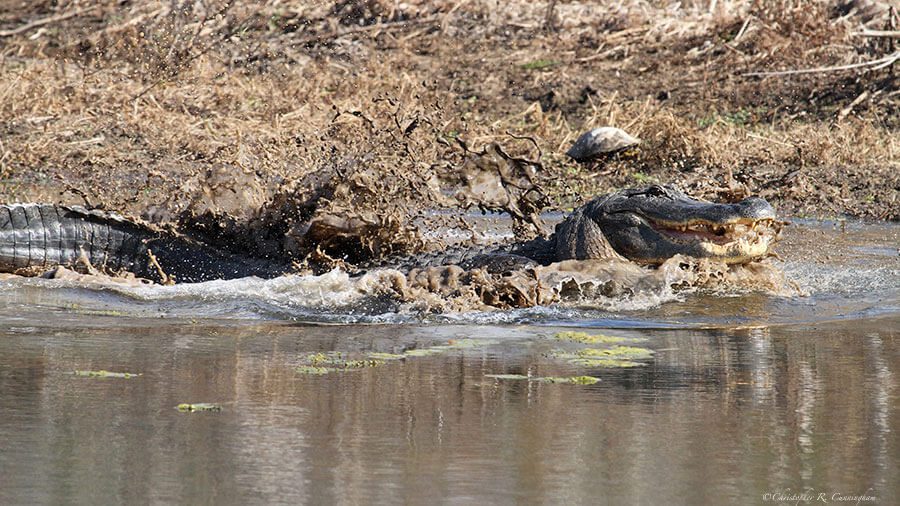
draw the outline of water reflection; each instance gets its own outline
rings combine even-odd
[[[599,498],[614,503],[683,503],[762,502],[763,494],[786,490],[875,495],[887,502],[898,493],[896,380],[900,318],[896,315],[867,320],[735,329],[608,330],[610,334],[647,339],[640,344],[657,351],[648,366],[623,370],[578,368],[544,355],[558,344],[549,327],[417,326],[328,326],[139,320],[116,326],[121,319],[83,316],[64,328],[39,323],[0,330],[0,435],[5,443],[0,456],[0,503],[134,502],[225,503],[270,502],[360,503],[429,502],[438,498],[456,502],[585,502]],[[299,375],[293,369],[308,352],[396,352],[461,338],[492,339],[491,345],[402,360],[355,372],[317,376]],[[555,376],[590,373],[603,381],[584,387],[485,377],[497,373]],[[142,374],[134,379],[86,378],[64,374],[75,369],[130,371]],[[181,413],[173,408],[180,402],[218,402],[225,408],[221,413]]]

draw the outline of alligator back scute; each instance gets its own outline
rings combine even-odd
[[[7,270],[16,267],[15,240],[16,242],[16,229],[13,223],[13,219],[9,208],[5,206],[0,209],[0,264]]]
[[[60,250],[61,233],[57,210],[55,206],[39,205],[33,205],[38,211],[40,220],[44,225],[43,232],[44,238],[43,265],[52,265],[61,263]],[[37,245],[33,244],[32,249]]]
[[[24,213],[29,233],[30,240],[27,244],[28,250],[28,260],[29,264],[34,264],[43,265],[45,261],[44,250],[41,243],[45,241],[44,233],[40,229],[40,224],[42,221],[39,206],[24,206]],[[40,241],[33,240],[34,235],[39,235],[41,239]]]
[[[35,265],[39,266],[44,265],[45,257],[42,247],[45,242],[44,232],[42,227],[39,206],[34,204],[20,204],[9,206],[3,206],[0,210],[0,265],[6,270],[14,270]]]
[[[0,271],[14,271],[25,268],[51,268],[57,266],[79,267],[77,262],[82,258],[96,267],[104,267],[114,271],[124,268],[142,277],[153,277],[144,241],[153,236],[153,232],[140,225],[129,222],[116,215],[97,211],[89,211],[81,207],[30,203],[0,206]]]
[[[90,260],[91,244],[92,237],[98,225],[84,218],[88,211],[82,209],[59,206],[44,206],[49,208],[44,213],[43,229],[47,232],[46,236],[48,240],[44,243],[44,247],[48,250],[47,259],[58,259],[57,265],[75,266],[79,258]],[[58,242],[52,241],[54,228],[59,230],[59,237]],[[53,266],[54,264],[48,263],[43,266]]]
[[[14,257],[14,244],[13,227],[11,222],[11,218],[8,205],[0,208],[0,265],[5,266],[11,265]]]
[[[81,271],[86,271],[84,259],[96,268],[111,272],[128,271],[139,277],[159,282],[172,280],[192,282],[253,276],[271,278],[290,271],[289,262],[276,259],[259,259],[223,251],[176,233],[155,229],[142,223],[128,220],[117,214],[74,206],[47,204],[13,204],[0,206],[0,272],[17,272],[25,268],[49,268],[64,266]]]

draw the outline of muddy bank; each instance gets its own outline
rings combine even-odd
[[[367,259],[443,247],[427,232],[450,226],[474,242],[484,241],[457,216],[460,209],[505,212],[514,218],[513,235],[524,239],[549,233],[538,217],[543,210],[566,210],[612,189],[662,182],[711,200],[735,200],[751,194],[769,199],[783,215],[900,220],[900,168],[896,140],[900,85],[891,65],[892,39],[867,35],[866,30],[890,29],[894,22],[885,2],[818,2],[801,9],[788,2],[720,2],[712,13],[703,2],[666,3],[518,2],[499,9],[495,2],[417,2],[343,1],[311,5],[287,2],[95,2],[40,4],[0,12],[0,133],[0,195],[4,201],[67,202],[114,210],[158,226],[175,228],[217,246],[261,256],[288,255],[318,272]],[[619,126],[643,141],[636,149],[578,164],[563,154],[582,131],[601,125]],[[775,75],[752,73],[811,68],[824,71]]]
[[[655,7],[636,1],[609,6],[590,2],[514,2],[501,11],[491,2],[418,2],[340,1],[311,6],[301,3],[158,2],[149,0],[124,4],[97,0],[76,5],[36,3],[0,12],[0,78],[3,143],[0,170],[4,200],[83,200],[141,214],[152,204],[161,205],[192,176],[220,166],[257,174],[270,186],[327,168],[367,165],[380,177],[401,173],[402,185],[427,185],[435,174],[459,171],[469,147],[477,152],[496,141],[511,155],[542,161],[540,175],[556,207],[571,205],[608,190],[646,181],[672,183],[702,195],[761,193],[788,214],[811,216],[849,215],[896,221],[899,172],[897,153],[898,81],[890,65],[865,65],[893,54],[893,39],[867,36],[864,31],[893,27],[887,1],[816,2],[802,8],[790,2],[719,2],[712,13],[704,2],[663,3]],[[622,127],[645,142],[634,155],[583,166],[562,155],[582,130],[605,124]],[[857,63],[851,70],[748,77],[751,72],[835,67]],[[410,200],[431,199],[428,195],[393,195]]]

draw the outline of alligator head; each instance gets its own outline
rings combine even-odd
[[[668,187],[655,185],[646,188],[621,190],[596,199],[576,211],[564,222],[556,227],[556,260],[571,259],[606,258],[617,254],[636,262],[650,264],[659,264],[677,254],[700,258],[720,259],[730,264],[747,262],[767,256],[771,244],[776,240],[780,227],[771,204],[760,198],[753,197],[731,204],[716,204],[693,200],[681,192]]]

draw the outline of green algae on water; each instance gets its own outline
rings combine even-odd
[[[306,355],[304,362],[310,365],[316,366],[331,365],[343,363],[343,355],[339,352],[329,352],[325,353],[317,353]]]
[[[645,348],[622,346],[616,346],[610,349],[594,348],[589,348],[577,351],[576,354],[584,358],[597,357],[601,357],[619,359],[646,359],[652,357],[653,351]]]
[[[473,339],[461,339],[459,340],[450,340],[447,345],[439,346],[434,348],[444,348],[450,350],[470,349],[486,345],[492,344],[496,341],[491,340]]]
[[[602,380],[598,378],[590,376],[558,377],[533,377],[517,374],[487,374],[484,376],[497,379],[524,380],[546,383],[555,383],[585,385],[596,383]]]
[[[650,358],[652,355],[652,350],[630,347],[618,346],[610,349],[596,348],[590,348],[572,351],[560,350],[551,350],[543,354],[550,358],[565,360],[605,358],[615,360],[633,360]]]
[[[376,367],[381,365],[385,362],[381,360],[369,359],[357,359],[353,360],[348,360],[344,361],[341,365],[343,369],[359,369],[372,367]]]
[[[584,344],[616,344],[626,342],[637,342],[642,339],[637,338],[627,338],[615,336],[610,336],[602,334],[589,334],[585,332],[575,331],[562,331],[555,334],[556,340],[572,341]]]
[[[91,377],[116,378],[133,378],[141,375],[142,374],[123,372],[114,372],[103,370],[96,371],[88,370],[74,370],[71,374],[76,376]]]
[[[425,357],[456,350],[472,349],[492,342],[492,341],[470,339],[450,340],[445,344],[424,348],[406,350],[401,354],[373,352],[365,353],[365,358],[352,358],[346,357],[340,352],[325,352],[313,353],[306,355],[301,364],[294,368],[296,373],[311,375],[323,375],[336,372],[343,372],[381,366],[387,361],[403,360],[412,357]]]
[[[302,374],[313,375],[322,375],[327,374],[333,372],[337,372],[337,368],[316,366],[304,365],[300,365],[295,368],[295,372]]]
[[[354,359],[346,358],[339,352],[329,352],[327,353],[316,353],[307,355],[304,361],[304,363],[295,367],[295,372],[302,374],[313,375],[322,375],[337,372],[343,372],[375,367],[385,364],[383,360],[371,359]]]
[[[585,367],[608,368],[626,368],[644,366],[648,364],[628,360],[612,359],[572,359],[568,362],[574,365]]]
[[[326,367],[330,366],[339,369],[359,369],[369,367],[374,367],[383,364],[383,361],[372,359],[352,359],[344,358],[340,352],[332,352],[328,353],[321,353],[311,354],[307,356],[305,361],[307,365]]]
[[[600,378],[589,376],[576,376],[572,377],[543,377],[535,378],[534,381],[549,383],[559,383],[581,385],[587,385],[596,383],[600,381]]]
[[[459,340],[450,340],[447,344],[432,346],[427,348],[423,348],[407,350],[403,353],[407,356],[429,356],[449,351],[471,349],[488,344],[492,344],[494,341],[470,339],[463,339]]]
[[[404,353],[406,356],[415,357],[421,357],[435,355],[443,352],[445,350],[441,350],[430,348],[426,348],[422,349],[415,349],[405,350]]]
[[[396,360],[401,360],[406,358],[406,355],[400,354],[387,353],[377,352],[369,352],[366,356],[372,359],[387,361]]]
[[[587,348],[573,351],[559,350],[551,350],[543,355],[550,358],[567,361],[573,365],[588,367],[615,368],[643,366],[647,364],[636,360],[648,359],[652,357],[653,351],[645,348],[622,346],[615,346],[611,348]]]
[[[356,371],[368,368],[377,367],[385,363],[380,360],[350,360],[343,363],[328,367],[302,364],[295,367],[294,371],[301,374],[314,375],[322,375],[337,372],[343,372]]]
[[[523,379],[527,380],[531,378],[528,376],[517,374],[487,374],[484,376],[497,379],[512,379],[519,380]]]
[[[194,404],[190,403],[177,404],[176,408],[178,411],[185,412],[218,412],[222,411],[222,406],[218,404],[210,403],[198,403]]]

